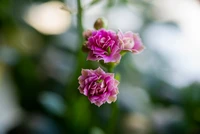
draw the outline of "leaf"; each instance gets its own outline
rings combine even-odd
[[[121,76],[120,73],[117,72],[115,75],[115,79],[119,81],[121,80]]]

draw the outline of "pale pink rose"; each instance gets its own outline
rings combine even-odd
[[[100,106],[106,102],[108,103],[115,102],[117,98],[118,90],[118,86],[119,82],[115,79],[114,78],[114,74],[112,73],[105,73],[100,67],[95,70],[87,69],[82,69],[82,75],[78,78],[79,82],[80,85],[78,89],[79,89],[80,93],[85,94],[83,95],[87,96],[91,103],[93,103],[98,106]]]
[[[134,33],[130,31],[126,32],[127,33],[122,33],[120,30],[118,33],[119,41],[120,39],[121,50],[125,50],[130,51],[133,53],[138,53],[142,52],[145,47],[144,47],[142,42],[138,34]]]

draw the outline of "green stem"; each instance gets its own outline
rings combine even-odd
[[[83,68],[86,62],[85,63],[85,58],[86,58],[84,53],[82,52],[82,48],[84,41],[83,34],[82,36],[83,32],[82,18],[83,14],[83,8],[81,6],[81,0],[77,0],[77,4],[78,10],[77,18],[78,32],[79,48],[77,52],[77,59],[78,63],[77,64],[77,68],[76,73],[78,73],[77,76],[79,76],[81,69],[82,68]]]
[[[111,116],[108,122],[108,128],[106,134],[115,134],[116,132],[116,130],[117,126],[116,128],[118,117],[119,111],[118,107],[117,102],[115,102],[110,105],[112,105],[112,109]]]
[[[115,134],[116,132],[116,130],[117,126],[116,128],[119,112],[119,108],[117,102],[115,102],[111,104],[112,108],[111,109],[111,114],[110,118],[108,122],[108,126],[106,134]],[[107,68],[108,72],[112,73],[114,68],[113,66],[110,66]]]
[[[77,22],[79,34],[79,42],[82,43],[83,43],[83,36],[82,35],[83,31],[82,20],[82,16],[83,10],[81,6],[81,0],[77,0],[77,5],[78,11],[77,18]],[[82,45],[81,44],[79,49],[81,52],[81,49],[80,49]]]
[[[112,73],[113,71],[113,67],[109,67],[107,68],[108,72]]]
[[[74,96],[75,94],[74,89],[77,89],[77,93],[78,91],[78,78],[81,72],[81,67],[82,69],[85,65],[85,57],[86,57],[84,53],[82,51],[82,47],[84,40],[82,34],[83,33],[82,18],[83,10],[81,6],[81,0],[77,0],[77,6],[78,10],[77,19],[77,23],[78,39],[78,48],[75,54],[76,58],[76,67],[73,75],[71,79],[68,83],[69,83],[66,88],[66,97],[72,104],[73,106],[74,100]]]
[[[68,83],[68,84],[66,88],[66,97],[68,106],[66,111],[67,111],[66,117],[67,115],[66,122],[69,120],[72,120],[72,124],[73,128],[75,125],[76,127],[79,125],[73,117],[76,116],[76,112],[73,112],[76,110],[76,106],[79,102],[76,101],[77,97],[76,97],[78,92],[79,94],[78,87],[78,77],[80,76],[81,72],[81,68],[84,68],[86,64],[85,61],[86,56],[82,51],[82,47],[84,40],[82,35],[83,31],[82,20],[83,10],[81,6],[81,0],[77,0],[77,11],[78,9],[77,16],[77,24],[78,44],[78,48],[75,54],[76,58],[76,68],[74,68],[74,71],[73,75]],[[75,128],[74,133],[79,133],[80,129],[76,129]]]
[[[81,64],[85,61],[84,59],[84,55],[83,57],[84,53],[82,51],[82,46],[84,41],[82,33],[83,33],[83,29],[82,20],[83,10],[81,6],[81,0],[77,0],[78,13],[77,16],[77,21],[78,37],[78,41],[79,39],[78,46],[79,46],[77,52],[77,62],[78,60],[77,67],[78,67],[77,71],[80,71],[80,70],[82,66]],[[79,73],[81,72],[77,72]]]

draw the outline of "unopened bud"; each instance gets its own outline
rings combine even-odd
[[[106,28],[107,27],[107,23],[106,19],[102,18],[98,18],[95,22],[94,24],[94,28],[97,30],[102,28]]]
[[[87,30],[83,32],[83,37],[86,39],[84,40],[88,40],[88,39],[92,34],[92,30],[88,30],[90,29]]]
[[[83,43],[85,44],[82,45],[82,51],[87,53],[88,51],[89,53],[89,49],[87,47],[87,41]]]

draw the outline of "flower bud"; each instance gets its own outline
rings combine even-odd
[[[97,30],[102,28],[106,28],[107,27],[107,23],[106,19],[102,18],[98,18],[95,22],[94,24],[94,28]]]
[[[87,29],[89,30],[87,30],[83,32],[83,36],[85,40],[89,40],[88,39],[92,34],[93,30]]]
[[[86,41],[82,46],[82,51],[88,53],[89,51],[89,50],[86,45],[87,43]]]

